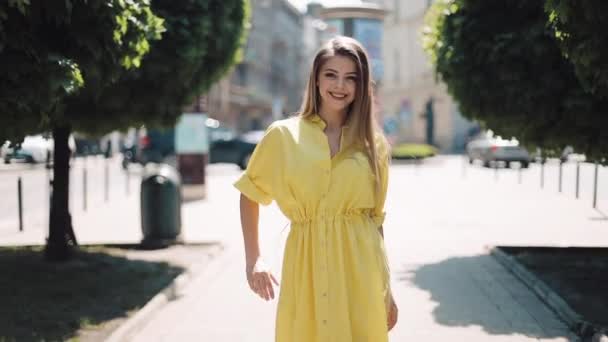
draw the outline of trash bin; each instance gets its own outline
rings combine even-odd
[[[181,209],[180,178],[176,169],[169,165],[165,164],[161,164],[149,163],[145,168],[143,174],[140,193],[141,213],[141,220],[143,236],[142,245],[162,247],[174,243],[177,239],[181,232]]]

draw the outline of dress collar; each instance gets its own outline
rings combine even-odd
[[[312,114],[310,117],[310,121],[319,127],[323,130],[326,128],[327,124],[318,114]],[[342,128],[346,128],[349,126],[348,122],[348,118]]]

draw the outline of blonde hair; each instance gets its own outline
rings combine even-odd
[[[317,80],[322,67],[327,60],[334,56],[342,56],[350,58],[356,64],[357,80],[355,99],[349,107],[346,122],[348,128],[345,132],[342,149],[352,147],[362,150],[367,156],[375,178],[376,195],[380,189],[379,159],[386,156],[379,157],[377,143],[384,143],[385,139],[381,131],[377,126],[373,108],[373,85],[368,54],[361,44],[357,40],[347,37],[339,36],[330,40],[322,46],[315,56],[299,115],[304,118],[309,118],[319,112],[321,98],[317,84]]]

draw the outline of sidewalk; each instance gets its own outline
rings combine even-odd
[[[575,340],[564,324],[527,288],[487,253],[486,246],[491,245],[608,245],[608,229],[605,222],[595,219],[598,215],[588,204],[533,187],[494,181],[492,171],[475,168],[469,169],[466,178],[462,179],[460,158],[446,157],[425,166],[397,165],[392,166],[385,232],[392,273],[393,290],[400,309],[400,322],[391,334],[391,341],[563,341]],[[133,341],[212,341],[216,342],[269,341],[274,340],[274,318],[277,301],[263,302],[250,292],[244,278],[244,266],[237,207],[238,193],[230,187],[229,177],[223,177],[222,182],[214,180],[214,187],[227,196],[216,200],[205,209],[217,208],[213,215],[231,210],[228,215],[214,217],[213,229],[227,248],[223,256],[217,259],[209,269],[194,280],[181,294],[154,317]],[[261,231],[262,249],[277,274],[280,269],[280,255],[287,230],[282,229],[286,222],[274,205],[261,211]]]
[[[574,339],[563,324],[525,287],[487,253],[488,245],[608,246],[608,228],[606,220],[585,201],[577,201],[569,194],[558,194],[550,189],[540,190],[533,170],[524,175],[524,184],[518,186],[516,174],[509,171],[500,174],[499,182],[495,182],[493,171],[474,167],[467,169],[466,178],[462,178],[462,160],[452,157],[443,157],[424,165],[392,165],[385,231],[387,249],[392,271],[393,290],[400,309],[400,322],[390,335],[392,341],[568,341]],[[220,241],[225,251],[192,280],[175,299],[152,316],[133,341],[211,341],[215,342],[270,341],[274,340],[274,322],[276,301],[264,302],[251,293],[244,278],[244,261],[238,209],[238,192],[230,185],[240,173],[236,168],[215,164],[208,171],[208,199],[183,204],[183,237],[186,242],[203,242]],[[115,197],[108,205],[100,203],[86,212],[73,210],[74,225],[80,244],[117,243],[137,243],[142,239],[139,217],[139,189],[134,186],[130,196]],[[278,277],[284,241],[288,233],[287,221],[274,205],[261,210],[261,242],[266,259]],[[0,237],[0,244],[43,244],[47,228],[41,225],[40,229]]]

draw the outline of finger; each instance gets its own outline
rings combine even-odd
[[[272,273],[269,273],[270,276],[275,285],[279,286],[279,283]]]
[[[267,302],[270,298],[270,294],[268,289],[269,285],[267,280],[264,278],[262,278],[261,283],[262,284],[261,289],[262,298],[266,300]]]
[[[275,280],[271,273],[266,273],[266,280],[269,297],[270,299],[274,299],[275,295],[274,290],[272,283],[272,280]]]
[[[266,282],[264,278],[263,274],[260,274],[259,278],[258,276],[258,288],[260,296],[264,299],[267,299],[267,295]]]

